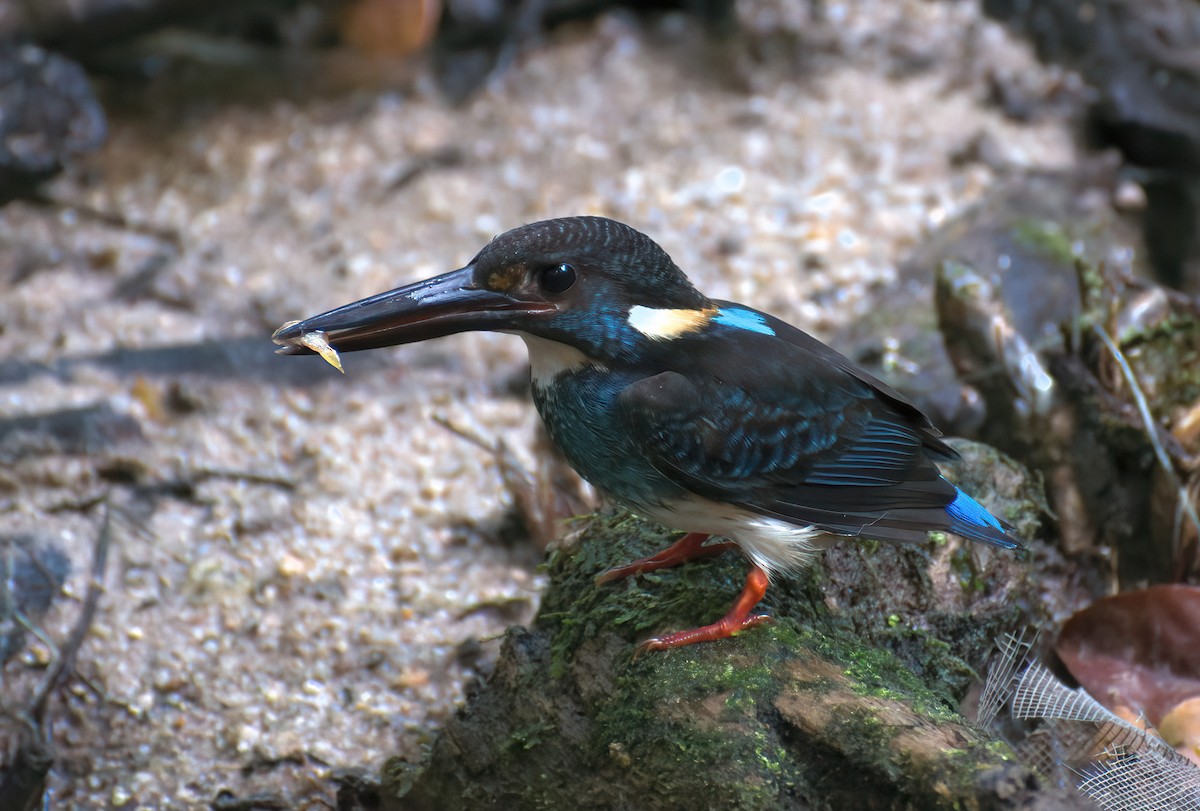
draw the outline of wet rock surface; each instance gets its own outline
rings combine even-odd
[[[1131,174],[1143,187],[1146,199],[1143,221],[1145,253],[1164,283],[1196,292],[1200,287],[1200,243],[1196,236],[1200,215],[1196,192],[1200,181],[1200,4],[1192,0],[1104,0],[1082,6],[1072,0],[984,0],[984,11],[1009,23],[1030,38],[1042,59],[1071,66],[1096,92],[1086,116],[1087,137],[1097,145],[1118,148],[1132,169]]]
[[[835,340],[886,381],[910,394],[947,433],[1008,442],[1012,427],[990,422],[984,387],[1002,378],[991,373],[1004,364],[1003,351],[983,321],[988,315],[962,303],[979,292],[966,278],[968,269],[988,290],[989,300],[1004,310],[1015,334],[1035,351],[1061,344],[1061,326],[1080,314],[1079,291],[1074,269],[1077,259],[1132,272],[1148,271],[1138,251],[1138,229],[1111,204],[1115,183],[1111,167],[1098,163],[1074,172],[1013,174],[998,181],[973,208],[934,233],[905,257],[899,266],[899,283],[878,299],[879,305],[868,317],[846,326]],[[997,397],[1018,398],[1020,393],[1006,387]],[[963,345],[982,333],[981,346],[969,348]]]

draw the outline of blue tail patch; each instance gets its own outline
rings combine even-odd
[[[1021,545],[1009,536],[1005,526],[984,507],[960,489],[956,488],[957,494],[954,500],[944,509],[951,520],[950,531],[968,538],[979,540],[1009,549],[1021,548]]]

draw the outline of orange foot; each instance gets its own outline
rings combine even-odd
[[[738,547],[735,543],[726,542],[707,545],[703,544],[711,535],[699,533],[690,533],[667,548],[651,556],[637,560],[625,565],[612,568],[600,574],[595,581],[599,584],[608,582],[641,573],[675,566],[687,561],[709,557]]]
[[[752,564],[742,591],[728,613],[718,622],[698,628],[644,641],[636,649],[635,656],[649,650],[664,650],[733,636],[748,628],[772,621],[771,616],[749,613],[764,597],[769,582],[766,572],[756,565]]]

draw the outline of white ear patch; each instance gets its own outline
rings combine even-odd
[[[636,305],[629,309],[628,323],[637,331],[654,340],[669,340],[703,328],[717,312],[716,308],[698,310],[690,309],[659,309]]]

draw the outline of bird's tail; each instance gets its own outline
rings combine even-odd
[[[1012,550],[1024,550],[1010,527],[944,477],[936,474],[927,479],[907,482],[892,488],[879,488],[877,492],[863,493],[873,488],[832,487],[819,494],[826,502],[820,509],[802,504],[778,503],[775,509],[760,512],[796,524],[811,524],[826,532],[853,537],[862,536],[895,543],[924,543],[932,530],[950,532],[968,539]],[[873,497],[873,511],[856,511],[854,501],[861,503],[865,496]],[[809,502],[817,500],[818,496],[811,490],[804,493]]]
[[[956,488],[956,498],[944,509],[950,520],[948,530],[963,537],[983,542],[1007,549],[1024,549],[1022,545],[1012,537],[1007,526],[971,497],[961,490]]]
[[[863,535],[881,540],[904,543],[921,543],[926,540],[930,531],[946,531],[976,541],[1011,550],[1024,550],[1024,546],[1012,535],[1012,529],[971,497],[945,479],[940,477],[938,484],[954,489],[954,499],[944,507],[929,507],[892,509],[874,516],[856,516],[865,520],[859,526],[852,526],[844,518],[824,522],[820,525],[828,531],[849,535]]]

